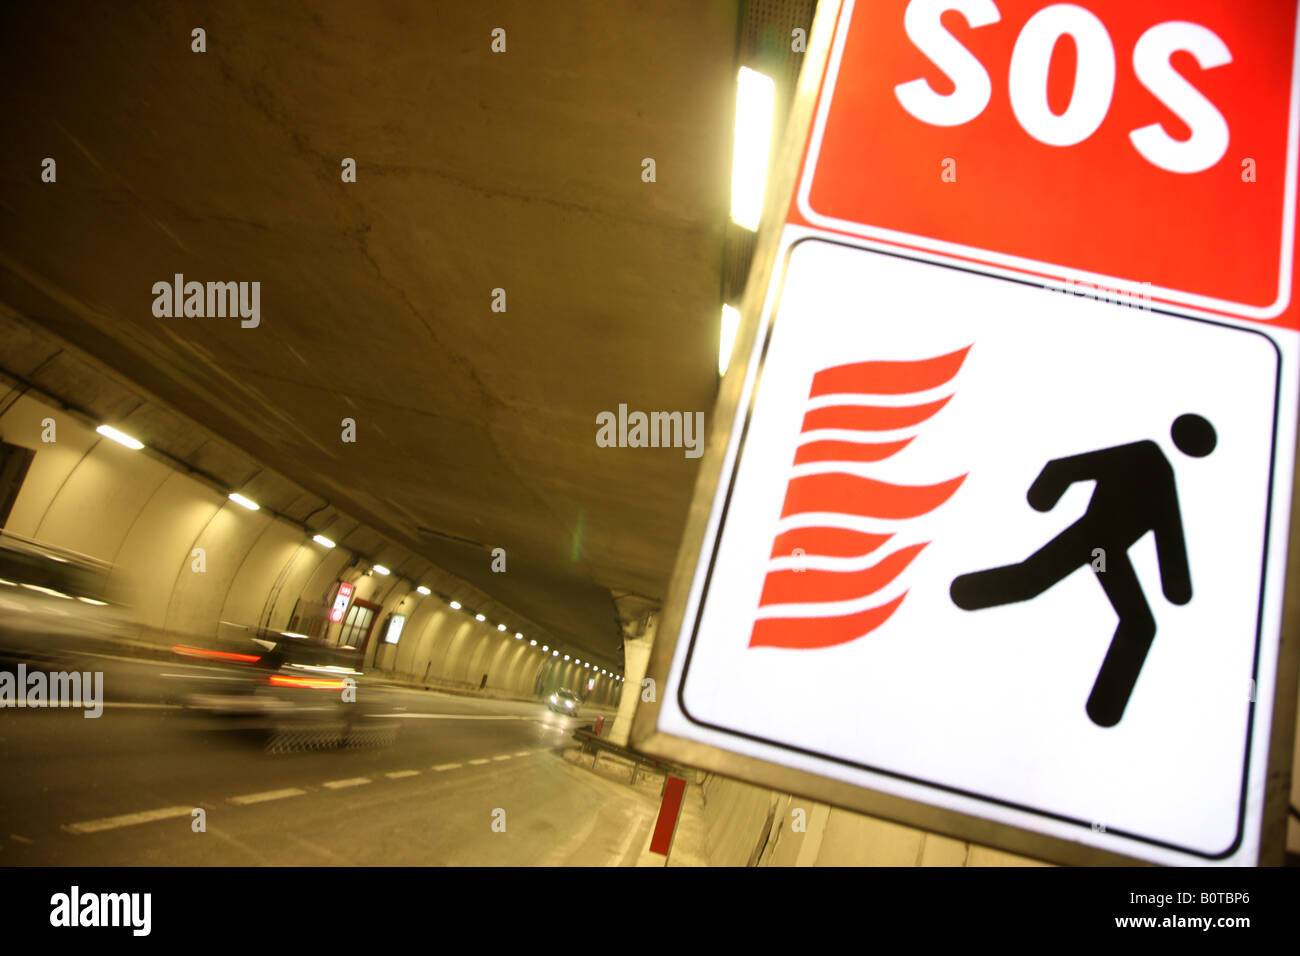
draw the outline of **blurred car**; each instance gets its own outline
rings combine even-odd
[[[181,696],[185,707],[193,712],[236,720],[243,728],[280,728],[286,721],[334,723],[350,728],[360,716],[356,703],[358,682],[362,677],[355,648],[328,646],[320,640],[291,632],[262,630],[253,635],[215,641],[175,645],[171,653],[187,665],[189,690]]]
[[[552,711],[573,716],[577,714],[580,703],[580,699],[572,692],[568,690],[560,690],[551,694],[548,699],[548,706]]]
[[[61,661],[66,655],[93,648],[105,639],[120,635],[124,624],[123,609],[111,598],[108,580],[111,565],[86,555],[41,543],[9,533],[0,533],[0,659]]]

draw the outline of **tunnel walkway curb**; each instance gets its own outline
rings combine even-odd
[[[705,804],[698,770],[688,780],[676,831],[668,857],[651,852],[649,848],[653,827],[645,834],[635,866],[639,868],[694,867],[707,867],[706,828],[703,809]],[[643,769],[638,773],[636,785],[630,782],[632,764],[614,755],[603,755],[594,771],[579,745],[567,743],[557,756],[577,769],[633,794],[651,797],[658,803],[665,777],[664,771]],[[619,768],[613,773],[603,773],[600,768]]]

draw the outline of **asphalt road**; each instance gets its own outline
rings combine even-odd
[[[185,665],[104,657],[93,664],[107,673],[103,716],[88,720],[79,709],[0,709],[0,865],[635,865],[658,811],[655,797],[587,772],[560,756],[574,729],[590,721],[592,711],[577,719],[552,713],[540,704],[490,700],[386,687],[361,687],[356,705],[362,725],[384,731],[359,747],[268,753],[265,733],[230,728],[226,722],[197,716],[178,706],[176,689],[198,673]]]

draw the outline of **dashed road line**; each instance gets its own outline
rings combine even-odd
[[[63,825],[62,829],[70,833],[78,835],[104,831],[159,820],[191,815],[194,807],[169,807],[89,821]]]
[[[64,825],[61,829],[76,835],[87,834],[189,815],[194,811],[192,807],[169,807]],[[228,797],[228,803],[241,806],[251,805],[308,794],[307,790],[294,787]],[[369,784],[373,781],[367,776],[322,782],[321,786],[327,789],[336,790]],[[491,758],[474,758],[467,762],[472,765],[478,766],[528,755],[531,751],[497,755]],[[385,773],[386,778],[398,779],[419,775],[420,771],[409,769]],[[464,763],[452,762],[432,766],[433,771],[442,772],[461,768]],[[16,842],[30,844],[31,840],[12,833],[9,838]]]
[[[307,794],[305,790],[298,788],[285,788],[283,789],[275,790],[237,796],[229,798],[230,803],[238,805],[248,805],[295,796]]]

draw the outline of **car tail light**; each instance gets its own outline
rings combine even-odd
[[[279,675],[273,675],[267,678],[267,683],[273,686],[322,689],[343,689],[346,685],[345,680],[341,679],[294,677]]]

